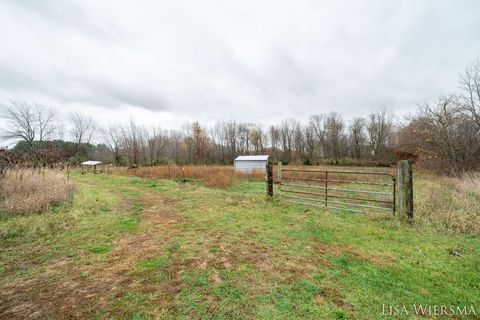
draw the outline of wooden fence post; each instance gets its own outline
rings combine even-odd
[[[401,160],[398,164],[398,196],[399,210],[400,214],[406,214],[409,219],[414,219],[413,202],[413,180],[411,163],[407,160]]]
[[[266,185],[267,191],[267,196],[269,197],[273,197],[273,165],[270,163],[269,162],[266,166],[267,174],[267,182],[266,180],[267,187]]]
[[[282,162],[280,161],[278,162],[278,166],[277,170],[278,168],[277,177],[277,182],[280,183],[281,181],[282,175],[281,177],[282,172],[281,174],[282,166]]]

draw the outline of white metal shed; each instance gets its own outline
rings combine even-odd
[[[268,162],[268,155],[256,155],[254,156],[238,156],[234,161],[234,169],[237,171],[248,171],[259,170],[266,171],[266,166]]]

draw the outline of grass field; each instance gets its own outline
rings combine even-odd
[[[480,310],[480,238],[470,231],[465,234],[445,229],[427,219],[427,214],[420,215],[419,222],[412,225],[390,214],[362,215],[286,204],[276,199],[266,201],[263,182],[241,180],[224,190],[206,187],[196,180],[159,180],[117,175],[74,175],[76,193],[71,203],[40,214],[10,217],[2,216],[0,220],[0,318],[81,318],[148,319],[152,318],[205,319],[305,319],[372,319],[389,318],[382,315],[382,305],[411,306],[418,305],[475,306],[478,315]],[[427,176],[421,176],[416,180],[418,209],[422,212],[434,209],[427,201],[435,193],[447,192],[441,183],[435,183]],[[467,194],[474,207],[478,196]],[[396,318],[416,318],[411,315]]]

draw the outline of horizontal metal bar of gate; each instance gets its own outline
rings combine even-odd
[[[382,207],[376,206],[365,205],[353,203],[344,202],[332,201],[328,201],[328,203],[338,204],[343,205],[347,205],[357,207],[367,208],[374,209],[389,211],[391,211],[391,208]],[[325,200],[314,198],[299,197],[283,195],[281,196],[283,197],[295,199],[311,201],[318,202],[325,202]],[[325,206],[328,207],[330,206]]]
[[[300,191],[286,190],[282,189],[282,192],[311,195],[317,195],[323,197],[342,198],[340,199],[356,200],[381,203],[391,204],[392,201],[390,200],[373,199],[358,197],[353,197],[336,195],[332,194],[318,193],[312,192]],[[330,190],[332,189],[327,189]]]
[[[328,208],[332,209],[336,209],[348,211],[358,213],[371,213],[367,211],[353,209],[336,207],[330,206],[326,207]],[[284,200],[290,203],[300,204],[310,206],[321,207],[325,207],[324,205],[317,204],[304,202],[289,200]]]
[[[375,175],[388,176],[394,179],[396,178],[392,175],[392,174],[380,172],[367,172],[347,171],[338,171],[322,170],[314,170],[294,169],[282,169],[282,172],[300,172],[321,173],[325,173],[325,171],[329,173],[340,174],[349,174],[370,175]]]
[[[286,177],[282,177],[282,179],[300,181],[308,181],[327,182],[347,183],[358,184],[376,185],[387,186],[391,186],[391,184],[385,183],[371,182],[359,181],[339,180],[324,179],[308,178],[300,178]]]
[[[362,193],[369,194],[387,195],[391,195],[391,193],[385,192],[379,192],[362,190],[348,189],[332,188],[328,188],[328,190],[332,190],[346,192]],[[313,186],[309,185],[289,184],[285,183],[281,183],[282,186],[289,186],[294,187],[305,188],[320,189],[324,191],[325,187]]]

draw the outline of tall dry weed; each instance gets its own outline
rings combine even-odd
[[[415,184],[414,189],[415,197],[414,201],[415,205],[415,212],[416,220],[422,223],[431,225],[435,227],[449,230],[457,233],[475,235],[480,235],[480,175],[476,174],[471,174],[456,178],[422,174],[418,179],[414,178]]]
[[[453,179],[455,184],[458,189],[468,194],[473,194],[480,198],[480,173],[468,173],[461,176],[463,177]]]
[[[15,170],[7,171],[4,176],[0,179],[0,194],[3,196],[2,209],[6,214],[19,214],[33,212],[40,212],[48,208],[53,205],[58,205],[69,199],[74,190],[73,184],[67,180],[63,174],[50,170],[44,170],[40,171],[31,169],[19,169]]]
[[[226,189],[227,188],[233,183],[234,179],[234,175],[219,171],[208,178],[205,182],[205,186],[212,188]]]

